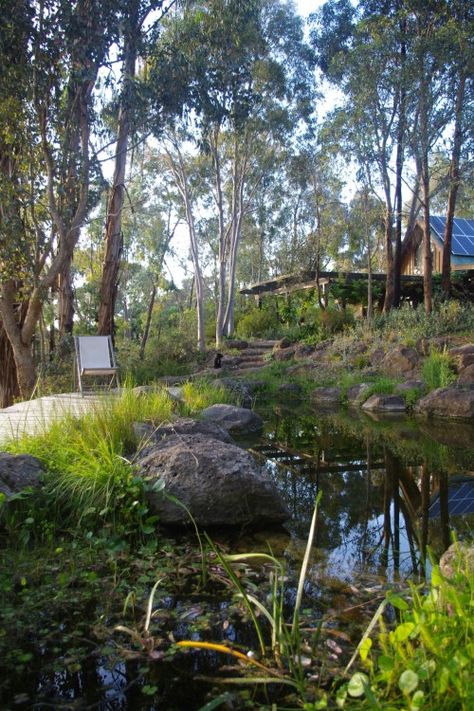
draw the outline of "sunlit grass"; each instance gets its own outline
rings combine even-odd
[[[446,387],[451,384],[456,380],[456,376],[453,359],[446,350],[442,351],[433,350],[425,360],[423,364],[422,373],[424,382],[429,391],[437,388]]]
[[[124,509],[141,506],[140,488],[134,480],[132,466],[128,458],[138,444],[133,425],[137,422],[148,421],[157,426],[173,417],[173,403],[164,389],[143,396],[126,387],[119,396],[109,396],[94,406],[91,411],[78,417],[67,414],[36,435],[25,435],[8,443],[6,447],[12,453],[30,454],[41,460],[46,472],[46,489],[53,502],[61,509],[64,519],[70,519],[72,523],[81,523],[84,518],[96,518],[99,524],[104,521],[115,522]]]
[[[182,394],[181,394],[183,406],[184,414],[189,415],[195,414],[200,411],[215,404],[235,404],[235,397],[222,385],[211,382],[213,381],[199,380],[185,383],[181,388]]]

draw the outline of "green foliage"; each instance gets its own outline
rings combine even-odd
[[[424,381],[429,391],[437,388],[446,387],[456,380],[456,374],[453,360],[447,351],[439,351],[433,350],[425,360],[423,364],[422,373]]]
[[[236,332],[239,337],[246,338],[256,337],[269,338],[275,338],[281,335],[284,330],[275,311],[268,309],[262,309],[254,308],[242,316],[239,320],[236,326]]]
[[[406,405],[409,409],[413,408],[415,404],[424,394],[424,389],[415,387],[404,390],[403,395]]]
[[[380,627],[380,633],[376,641],[366,634],[358,648],[359,656],[367,674],[356,673],[338,694],[340,708],[390,708],[426,709],[430,711],[468,711],[474,704],[474,690],[472,684],[472,669],[474,661],[474,619],[472,613],[474,597],[474,577],[469,559],[458,553],[453,576],[448,578],[442,575],[438,566],[434,566],[428,591],[411,586],[411,597],[406,599],[388,592],[386,601],[396,609],[399,618],[394,629],[387,629],[380,613],[375,621]],[[376,625],[371,623],[371,632]]]
[[[369,387],[367,391],[367,399],[374,394],[393,394],[397,381],[391,378],[384,376],[378,376],[374,382],[370,383]]]
[[[331,296],[343,305],[348,304],[357,305],[361,304],[367,306],[368,301],[367,286],[367,280],[347,280],[342,276],[330,285],[330,292]],[[378,282],[373,282],[372,287],[372,298],[374,302],[381,298],[384,289],[383,285]]]
[[[221,403],[233,403],[235,400],[229,390],[222,385],[204,380],[186,382],[181,389],[182,393],[184,414],[188,415],[192,415],[214,404]]]
[[[401,334],[403,338],[409,337],[411,344],[416,344],[420,339],[458,333],[471,333],[474,329],[474,304],[463,304],[457,301],[451,300],[435,306],[431,315],[427,316],[423,306],[416,308],[405,305],[398,309],[393,309],[387,314],[379,316],[374,319],[374,328],[384,340],[399,339]]]
[[[126,458],[138,445],[133,429],[134,421],[149,421],[155,424],[172,419],[172,402],[164,390],[144,396],[137,394],[126,387],[120,397],[110,397],[79,419],[67,415],[42,434],[32,436],[26,435],[8,445],[8,451],[31,454],[41,459],[47,473],[45,492],[49,502],[48,513],[57,526],[77,526],[95,529],[105,526],[124,532],[139,533],[149,526],[149,518],[143,495],[143,482],[134,477],[131,462]]]
[[[184,375],[188,373],[190,363],[195,357],[196,353],[194,343],[189,343],[186,335],[180,338],[178,330],[168,331],[166,338],[158,340],[152,339],[147,347],[144,359],[140,359],[140,347],[138,342],[127,339],[118,344],[117,353],[117,361],[120,367],[120,371],[125,378],[130,377],[136,384],[141,385],[153,383],[158,378],[165,375]]]
[[[354,316],[351,310],[347,309],[338,309],[333,307],[329,307],[318,312],[318,322],[320,326],[321,334],[323,338],[342,332],[354,324]]]

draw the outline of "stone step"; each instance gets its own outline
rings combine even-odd
[[[261,356],[263,355],[247,355],[246,353],[242,353],[241,355],[237,357],[238,362],[256,361],[261,362],[263,362],[267,359]]]
[[[250,348],[242,350],[240,352],[240,357],[251,356],[262,356],[268,354],[269,350],[270,349],[248,347]]]
[[[249,348],[257,348],[266,350],[270,350],[274,348],[275,346],[279,341],[275,340],[254,340],[250,342],[249,343]]]
[[[262,361],[251,360],[247,361],[241,362],[234,366],[234,367],[239,370],[245,370],[254,369],[252,368],[258,369],[263,367],[267,364]]]
[[[263,366],[264,365],[260,365],[260,366],[255,367],[242,368],[238,368],[234,370],[232,370],[232,375],[235,376],[241,376],[245,377],[253,373],[258,373],[262,370]]]

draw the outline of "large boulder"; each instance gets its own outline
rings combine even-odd
[[[263,422],[260,416],[251,410],[244,408],[226,404],[216,404],[207,408],[201,412],[201,419],[215,423],[233,435],[241,435],[258,433],[262,431],[263,427]]]
[[[450,417],[457,418],[474,418],[474,387],[464,386],[451,386],[444,388],[439,388],[431,392],[423,398],[418,401],[415,406],[415,412],[428,416]]]
[[[395,394],[400,394],[402,395],[415,390],[422,392],[425,386],[423,381],[418,379],[410,379],[396,385],[395,388]]]
[[[474,363],[463,368],[459,372],[459,376],[457,382],[460,385],[474,385]]]
[[[191,522],[186,510],[166,497],[168,493],[186,506],[197,524],[202,527],[225,526],[261,526],[265,524],[280,523],[288,518],[288,512],[275,485],[267,473],[260,467],[249,453],[237,446],[199,434],[184,434],[179,436],[168,437],[136,461],[137,474],[150,480],[159,479],[164,482],[164,491],[153,491],[152,486],[147,494],[151,510],[158,515],[161,523],[165,525],[187,525]]]
[[[414,348],[399,346],[392,349],[385,355],[382,365],[385,372],[395,376],[402,375],[411,374],[417,366],[419,362],[419,357],[418,353]]]
[[[282,383],[277,389],[277,397],[281,400],[299,400],[303,399],[304,395],[304,391],[301,385],[297,383]]]
[[[149,423],[143,422],[134,423],[133,428],[136,439],[146,447],[154,446],[165,439],[171,437],[180,436],[184,434],[199,434],[219,440],[226,443],[233,443],[232,439],[226,430],[212,422],[200,421],[189,418],[180,418],[173,422],[161,424],[157,427]]]
[[[464,344],[464,345],[450,349],[449,354],[454,360],[456,364],[458,371],[460,371],[474,364],[474,344]]]
[[[39,459],[30,455],[13,455],[8,453],[0,452],[0,493],[4,495],[7,500],[24,489],[29,487],[38,489],[41,485],[44,472],[42,465]]]
[[[406,411],[406,406],[403,397],[396,395],[374,394],[365,401],[362,406],[362,409],[371,412],[389,412],[398,413]]]
[[[338,405],[341,400],[341,389],[337,387],[316,387],[311,394],[311,400],[314,405],[326,407],[332,407]]]

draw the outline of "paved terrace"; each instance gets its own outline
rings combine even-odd
[[[0,409],[0,445],[10,439],[19,437],[25,433],[31,434],[39,432],[56,420],[60,419],[67,414],[80,415],[90,410],[105,397],[110,397],[110,391],[106,394],[95,394],[82,397],[79,393],[71,393],[47,396],[19,403],[4,409]]]

